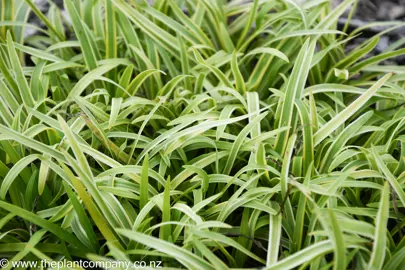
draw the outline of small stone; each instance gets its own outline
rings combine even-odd
[[[376,49],[377,51],[382,52],[386,50],[388,48],[390,41],[389,37],[385,36],[381,36],[381,37],[378,44],[377,43]]]
[[[389,17],[394,20],[395,19],[400,18],[404,16],[405,16],[405,6],[400,6],[396,5],[392,7],[389,12]]]

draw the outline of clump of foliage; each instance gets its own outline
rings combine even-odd
[[[369,26],[347,33],[346,28],[337,31],[337,20],[346,10],[353,10],[356,0],[346,0],[333,10],[329,0],[311,0],[299,5],[292,0],[245,1],[203,0],[156,0],[153,5],[138,0],[64,0],[65,12],[52,4],[48,13],[44,15],[31,0],[1,1],[0,93],[0,255],[11,260],[96,260],[145,261],[162,260],[165,267],[196,269],[258,268],[275,269],[396,269],[404,264],[405,246],[404,238],[405,126],[405,68],[383,63],[405,53],[400,40],[378,56],[369,56],[384,33],[402,26],[399,22],[380,23],[388,29],[348,51],[345,46]],[[36,27],[25,22],[31,11],[44,23],[35,35],[24,38],[24,29]]]

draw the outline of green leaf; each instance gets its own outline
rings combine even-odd
[[[84,24],[76,8],[71,1],[65,0],[64,3],[72,22],[74,30],[79,41],[84,56],[84,60],[89,71],[94,70],[97,66],[97,59],[95,53],[95,49],[92,44],[87,34],[85,29]]]
[[[187,267],[193,269],[215,269],[215,268],[200,258],[189,251],[178,246],[160,239],[140,233],[123,229],[116,229],[119,233],[135,241],[143,244],[171,256],[177,260],[182,264]]]
[[[102,65],[92,70],[80,79],[81,80],[77,83],[75,85],[71,90],[67,98],[69,100],[71,100],[81,95],[84,90],[92,83],[93,83],[94,79],[99,77],[105,73],[116,67],[119,64],[115,63],[110,63],[112,64],[108,64]]]
[[[267,113],[262,113],[261,115],[257,115],[254,119],[254,120],[244,127],[243,129],[238,135],[236,139],[233,144],[224,168],[223,171],[224,174],[228,174],[230,173],[235,161],[239,151],[246,137],[252,130],[256,125],[258,125],[263,118],[266,117]]]
[[[269,230],[269,236],[268,247],[266,266],[270,267],[276,263],[277,263],[278,258],[282,227],[281,216],[279,215],[270,215]]]
[[[294,268],[309,262],[318,257],[333,251],[334,248],[332,242],[329,240],[324,240],[307,247],[296,253],[288,257],[269,267],[264,268],[270,270],[283,270],[294,269]]]
[[[121,98],[113,98],[112,101],[111,108],[111,112],[109,120],[109,129],[111,129],[117,120],[119,112],[121,108],[121,106],[123,99]]]
[[[392,75],[393,74],[387,74],[382,78],[378,81],[358,98],[353,102],[326,124],[319,129],[314,135],[314,145],[317,145],[334,131],[362,107],[377,91],[377,90],[385,84]]]
[[[289,63],[289,60],[287,56],[279,50],[277,49],[271,48],[262,47],[254,49],[245,55],[242,60],[243,61],[249,57],[250,56],[258,54],[267,54],[278,57],[288,63]]]
[[[328,209],[332,227],[332,238],[334,246],[334,269],[338,270],[342,270],[346,269],[346,251],[345,244],[342,231],[341,230],[338,220],[336,218],[335,214],[332,209]]]
[[[389,215],[389,186],[387,182],[382,191],[379,209],[376,219],[376,226],[374,239],[373,244],[373,249],[369,263],[368,269],[381,269],[383,265],[386,256],[386,252],[387,236],[386,238],[387,230],[387,226]]]
[[[231,64],[232,71],[235,81],[236,89],[242,94],[244,94],[246,92],[246,88],[244,80],[242,75],[239,69],[237,59],[236,51],[234,51],[232,55],[232,59]]]
[[[16,77],[16,81],[19,88],[20,94],[25,106],[30,107],[34,107],[35,102],[32,95],[27,81],[24,75],[23,70],[20,64],[17,53],[16,53],[10,32],[8,32],[7,35],[7,46],[10,58],[10,60],[13,70],[15,73]]]
[[[300,51],[295,64],[287,85],[281,111],[281,115],[278,126],[279,128],[284,127],[290,127],[294,124],[292,123],[294,112],[294,101],[301,98],[310,68],[310,64],[315,48],[316,42],[311,42],[310,44],[309,38],[302,47]],[[290,131],[286,131],[281,133],[277,136],[276,145],[276,149],[279,153],[283,153],[290,133]]]
[[[31,163],[37,159],[39,158],[39,156],[35,154],[34,155],[30,155],[23,158],[18,161],[9,171],[4,179],[1,184],[0,191],[0,198],[5,201],[6,194],[10,187],[17,178],[20,173],[24,169]]]
[[[0,201],[0,208],[3,208],[4,210],[21,217],[28,221],[33,223],[43,228],[56,235],[58,238],[71,244],[85,252],[90,250],[78,240],[75,236],[59,226],[46,220],[39,217],[35,214],[11,204],[4,201]]]
[[[148,172],[149,168],[149,160],[148,155],[147,153],[143,161],[141,178],[140,189],[140,209],[143,209],[147,203],[148,201],[149,193],[148,195],[149,180],[149,176]]]
[[[402,204],[405,205],[405,193],[400,184],[393,174],[390,171],[387,166],[382,160],[375,147],[372,147],[371,152],[378,167],[381,172],[383,173],[390,185],[398,196]]]

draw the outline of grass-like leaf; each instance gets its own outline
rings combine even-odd
[[[164,269],[401,269],[405,252],[403,237],[404,231],[405,110],[404,105],[405,70],[397,59],[405,54],[403,38],[393,43],[381,54],[378,50],[380,42],[387,34],[391,42],[404,24],[400,22],[375,22],[349,30],[356,15],[357,0],[343,0],[332,10],[332,0],[293,1],[264,1],[166,0],[144,1],[106,0],[64,0],[64,10],[52,3],[48,10],[42,10],[31,0],[0,1],[0,255],[10,261],[72,261],[82,259],[103,262],[159,261]],[[32,25],[31,14],[39,19],[41,25]],[[340,16],[349,16],[341,28]],[[26,37],[25,29],[35,31]]]

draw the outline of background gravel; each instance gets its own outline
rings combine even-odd
[[[405,0],[359,0],[358,6],[353,18],[351,21],[349,30],[353,30],[369,22],[378,21],[405,21]],[[405,37],[405,27],[403,27],[382,36],[378,45],[373,54],[381,53],[391,44]],[[347,48],[350,49],[356,46],[369,37],[385,29],[376,27],[363,32],[363,35],[353,41]],[[35,0],[35,2],[42,12],[46,14],[49,7],[49,2],[52,2],[57,5],[63,10],[63,0]],[[31,13],[29,20],[32,24],[41,25],[41,22]],[[35,34],[32,29],[27,28],[25,35],[27,36]],[[332,5],[336,6],[344,0],[332,0]],[[400,64],[405,64],[405,56],[396,60]],[[344,15],[339,22],[341,28],[346,22]],[[294,0],[299,3],[306,2],[306,0]],[[67,12],[61,13],[68,19]],[[155,0],[147,0],[151,3]],[[349,11],[345,12],[347,17]]]
[[[357,11],[355,15],[355,18],[365,21],[376,21],[397,20],[401,20],[405,21],[405,0],[360,0],[358,6]],[[334,6],[339,4],[343,0],[332,0]]]
[[[366,21],[385,20],[405,20],[405,0],[360,0],[357,12],[355,17]],[[49,6],[48,1],[50,1],[56,4],[62,8],[63,6],[63,0],[35,0],[35,2],[41,10],[46,11],[47,7]],[[343,0],[331,0],[334,6],[338,5]],[[298,2],[306,2],[303,0],[295,0]],[[153,2],[153,0],[149,0],[149,2]]]

